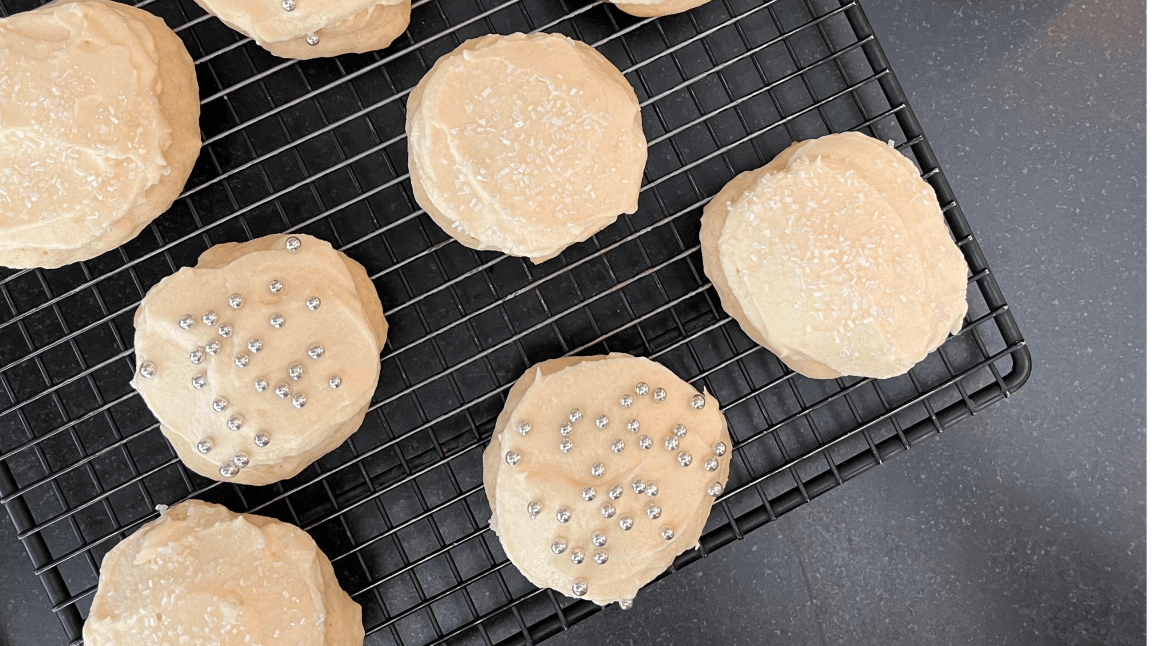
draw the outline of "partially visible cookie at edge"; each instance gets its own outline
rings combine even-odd
[[[725,491],[732,453],[726,420],[713,396],[700,393],[658,362],[623,354],[548,360],[529,368],[513,386],[484,455],[484,487],[492,512],[491,524],[511,562],[534,584],[605,605],[615,602],[629,608],[638,590],[665,570],[679,554],[697,545],[715,498]]]
[[[362,423],[377,384],[387,328],[379,298],[364,268],[320,239],[297,234],[268,236],[248,242],[216,245],[202,254],[197,265],[167,277],[149,291],[134,316],[137,369],[131,384],[139,391],[184,464],[197,473],[216,480],[261,485],[291,477],[347,439]]]
[[[669,15],[684,12],[703,5],[711,0],[634,0],[630,2],[623,0],[606,0],[611,2],[624,12],[637,17],[652,17]]]
[[[0,190],[0,266],[55,268],[95,257],[130,240],[171,205],[185,185],[200,148],[198,87],[193,62],[180,39],[162,20],[145,11],[121,3],[102,0],[74,0],[56,2],[0,20],[0,46],[7,54],[0,58],[0,138]]]
[[[308,59],[374,51],[386,48],[408,28],[411,10],[411,0],[194,0],[207,12],[214,15],[231,28],[252,38],[261,47],[276,56],[295,59]]]

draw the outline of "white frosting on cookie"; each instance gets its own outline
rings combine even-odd
[[[332,28],[378,6],[397,6],[411,0],[196,0],[208,11],[235,28],[261,42],[275,42],[293,39],[328,28]]]
[[[193,500],[171,507],[112,549],[103,560],[98,589],[82,634],[88,646],[116,646],[126,644],[214,644],[222,646],[249,646],[285,644],[308,644],[318,646],[361,646],[364,636],[360,608],[339,586],[329,561],[304,530],[270,518],[235,514],[218,505]]]
[[[678,554],[696,546],[715,497],[721,494],[728,478],[732,450],[725,420],[714,397],[700,393],[658,363],[624,354],[556,359],[532,366],[514,385],[484,456],[484,485],[493,513],[491,523],[511,561],[533,584],[599,603],[630,602],[640,588],[664,571]]]
[[[141,394],[186,466],[208,478],[263,485],[290,477],[346,439],[360,425],[376,386],[380,370],[379,353],[385,341],[386,325],[378,298],[362,267],[319,239],[303,235],[275,235],[240,244],[217,245],[203,254],[197,267],[180,270],[151,289],[135,315],[137,371],[132,383]]]

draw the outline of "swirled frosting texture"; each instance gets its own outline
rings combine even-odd
[[[171,131],[159,104],[160,77],[157,45],[145,24],[99,2],[74,2],[16,15],[0,22],[0,230],[0,247],[22,245],[52,249],[82,246],[100,236],[114,221],[126,215],[143,192],[171,171],[163,153],[171,140]]]

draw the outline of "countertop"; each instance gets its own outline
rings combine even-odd
[[[743,644],[1144,644],[1145,624],[1145,59],[1144,3],[1137,0],[861,0],[975,231],[1030,347],[1034,363],[1032,378],[1019,393],[707,558],[645,590],[628,613],[611,608],[547,642],[552,646]],[[63,644],[64,636],[6,516],[0,522],[0,644]]]

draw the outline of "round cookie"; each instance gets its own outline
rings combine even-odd
[[[705,272],[715,285],[725,309],[752,339],[773,352],[792,369],[811,378],[834,378],[846,375],[885,378],[903,374],[961,328],[966,311],[967,265],[949,233],[933,191],[909,160],[885,143],[859,133],[841,133],[793,144],[765,167],[738,175],[706,206],[702,220],[701,241]]]
[[[360,607],[339,586],[330,562],[306,531],[268,517],[234,513],[220,506],[192,499],[162,511],[160,518],[148,523],[108,552],[101,564],[99,585],[82,633],[87,646],[111,646],[127,644],[217,644],[221,646],[248,646],[254,644],[308,644],[314,646],[362,646],[364,638]]]
[[[199,94],[193,62],[178,36],[157,17],[131,6],[104,0],[62,0],[0,21],[0,97],[0,201],[0,266],[52,268],[93,258],[130,240],[171,205],[184,186],[199,152]]]
[[[649,17],[670,15],[687,11],[707,3],[710,0],[633,0],[629,2],[621,0],[611,0],[616,6],[626,13],[639,17]]]
[[[363,267],[321,240],[300,234],[267,236],[249,242],[216,245],[202,254],[195,268],[183,268],[151,288],[135,314],[137,371],[132,383],[161,424],[160,428],[188,469],[215,480],[261,485],[292,477],[316,459],[337,447],[361,425],[376,387],[380,369],[379,355],[388,333],[380,301]]]
[[[629,608],[638,590],[665,570],[679,554],[697,545],[715,497],[722,493],[729,474],[731,447],[726,421],[714,397],[699,393],[663,366],[647,359],[616,353],[604,356],[560,358],[534,365],[513,385],[484,456],[484,487],[493,514],[490,522],[510,560],[531,583],[603,605],[615,602]]]
[[[467,247],[482,250],[496,250],[542,262],[610,225],[622,213],[635,213],[647,154],[638,101],[632,87],[610,62],[588,45],[557,34],[516,34],[505,36],[491,35],[469,40],[438,60],[409,96],[407,109],[408,159],[415,199],[444,231]]]
[[[307,59],[373,51],[386,48],[408,28],[411,10],[411,0],[194,0],[207,12],[217,17],[229,27],[252,38],[260,46],[274,55],[285,58]]]

